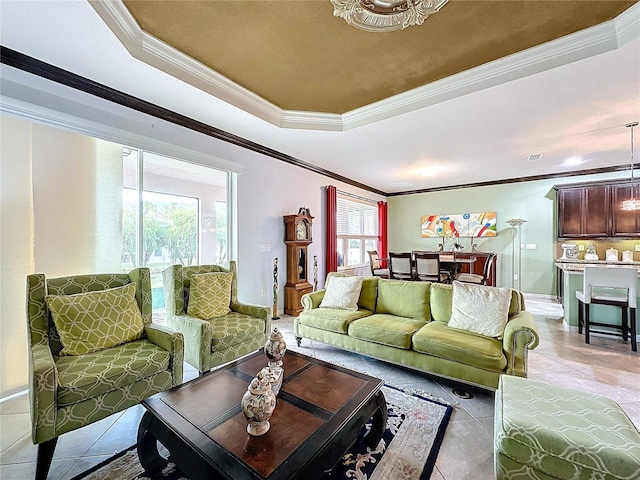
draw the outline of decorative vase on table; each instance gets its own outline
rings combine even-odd
[[[262,371],[250,382],[247,392],[243,395],[241,403],[243,412],[248,422],[247,431],[251,436],[260,436],[266,433],[270,428],[269,420],[272,415],[276,405],[276,398],[273,392],[268,378],[267,378]]]
[[[274,328],[268,341],[266,342],[264,351],[269,360],[268,366],[273,367],[282,367],[282,359],[286,352],[286,344],[281,333],[277,328]]]
[[[283,379],[283,371],[284,371],[282,367],[272,367],[268,366],[263,368],[262,369],[263,375],[268,379],[272,389],[273,393],[277,396],[281,387]]]

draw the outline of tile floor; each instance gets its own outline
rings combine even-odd
[[[377,376],[394,385],[421,389],[454,403],[455,407],[432,477],[437,480],[488,480],[493,478],[493,430],[494,394],[398,367],[363,356],[346,352],[318,342],[303,340],[301,347],[297,347],[292,332],[292,317],[285,316],[274,323],[284,334],[289,348]],[[632,353],[629,345],[616,338],[593,336],[591,345],[587,346],[578,332],[568,332],[562,326],[562,306],[541,296],[527,295],[527,309],[534,314],[542,338],[539,347],[530,353],[530,377],[551,383],[606,395],[619,403],[636,425],[640,426],[640,356]],[[48,479],[68,479],[135,443],[137,427],[143,408],[136,406],[91,425],[60,437]],[[21,480],[34,478],[36,453],[36,448],[31,442],[28,398],[26,394],[0,403],[0,480]],[[465,400],[455,397],[450,391],[458,386],[474,394],[473,399]],[[185,363],[185,381],[197,377],[197,372]]]

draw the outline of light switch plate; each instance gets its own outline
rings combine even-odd
[[[636,252],[640,251],[640,244],[636,244],[635,247],[635,251],[638,251]]]
[[[579,245],[578,248],[579,251],[583,251],[585,250],[585,246],[583,245]]]

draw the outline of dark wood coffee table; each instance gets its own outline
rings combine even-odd
[[[141,402],[146,409],[138,430],[138,456],[148,475],[155,477],[168,462],[158,454],[157,439],[170,451],[170,460],[191,480],[219,478],[224,479],[307,479],[320,478],[335,465],[357,438],[361,427],[373,416],[373,425],[365,439],[372,447],[378,444],[386,427],[387,407],[382,390],[382,380],[290,351],[284,357],[284,377],[269,431],[261,437],[251,437],[246,430],[247,422],[241,410],[240,401],[250,382],[269,361],[261,351],[170,390],[153,396]]]

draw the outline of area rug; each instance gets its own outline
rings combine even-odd
[[[388,417],[387,428],[378,446],[374,448],[367,447],[362,438],[370,426],[369,422],[363,427],[358,440],[325,479],[354,480],[385,480],[389,479],[416,480],[425,480],[430,478],[452,409],[451,405],[424,392],[418,391],[408,391],[385,385],[383,389],[388,408]],[[143,480],[148,479],[138,461],[136,448],[133,446],[72,479],[73,480]],[[169,463],[163,473],[163,480],[189,480],[180,473],[173,464]]]

